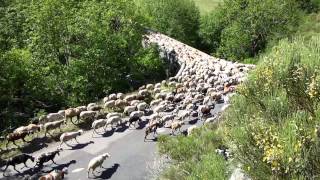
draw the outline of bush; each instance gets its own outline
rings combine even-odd
[[[260,58],[260,63],[247,82],[238,89],[240,95],[233,99],[233,106],[225,113],[226,127],[226,131],[229,143],[233,145],[237,160],[242,164],[244,168],[251,177],[255,179],[312,179],[318,177],[320,170],[318,154],[320,150],[318,131],[318,126],[320,122],[319,112],[320,92],[319,61],[320,55],[319,51],[320,47],[319,34],[309,39],[298,37],[291,41],[287,40],[283,40],[266,55]]]
[[[201,21],[200,35],[205,46],[209,48],[209,51],[220,57],[233,60],[242,60],[249,57],[253,57],[263,50],[271,39],[277,39],[287,37],[292,32],[299,22],[300,14],[297,2],[290,0],[283,1],[271,0],[264,1],[250,0],[226,0],[222,5],[210,14],[203,17]]]

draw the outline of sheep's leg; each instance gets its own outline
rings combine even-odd
[[[52,159],[51,161],[55,164],[57,165],[57,163]]]
[[[74,138],[77,143],[79,144],[79,142],[76,137]]]
[[[63,141],[62,140],[59,146],[60,148],[61,146],[64,142],[65,141]]]
[[[90,169],[88,169],[87,176],[89,178]]]

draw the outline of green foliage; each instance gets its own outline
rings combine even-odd
[[[216,7],[222,2],[224,1],[220,0],[194,0],[195,3],[199,8],[201,14],[205,14],[210,12],[214,10],[215,10]]]
[[[187,137],[181,136],[175,137],[163,136],[159,137],[159,143],[158,145],[160,153],[169,155],[174,161],[174,164],[170,167],[163,173],[163,177],[169,179],[226,179],[228,175],[226,162],[222,156],[215,153],[216,148],[220,145],[222,145],[222,138],[219,133],[219,131],[213,132],[216,128],[212,126],[204,127],[196,129],[192,135]]]
[[[127,92],[131,84],[126,76],[131,75],[142,83],[148,81],[153,81],[163,77],[165,73],[165,66],[159,58],[156,49],[143,49],[141,45],[144,28],[148,21],[146,17],[136,10],[136,6],[134,2],[127,0],[112,1],[106,0],[83,1],[69,0],[65,1],[59,0],[32,1],[18,0],[11,0],[0,4],[0,23],[1,27],[0,32],[0,58],[1,64],[0,69],[1,85],[0,89],[1,95],[0,101],[1,109],[0,118],[6,121],[5,126],[15,126],[23,124],[39,110],[43,109],[50,113],[65,107],[83,104],[97,100],[108,93],[118,91]],[[19,117],[11,115],[20,113]]]
[[[151,22],[151,28],[161,32],[168,35],[173,38],[177,39],[187,44],[191,45],[196,46],[198,41],[198,33],[199,27],[200,13],[198,8],[195,4],[193,0],[160,0],[156,1],[152,0],[140,0],[141,7],[143,8],[145,13],[150,16]]]
[[[315,178],[319,177],[320,168],[318,154],[320,150],[319,141],[319,131],[318,127],[320,122],[319,112],[320,94],[320,79],[319,74],[320,60],[319,62],[320,55],[319,51],[320,47],[319,34],[310,38],[296,37],[291,41],[287,40],[283,40],[268,53],[260,59],[260,63],[254,71],[247,82],[238,89],[239,95],[232,100],[233,106],[225,113],[227,141],[234,146],[233,152],[236,152],[236,159],[242,164],[244,168],[251,177],[255,179],[302,179]]]
[[[271,39],[277,39],[288,36],[292,32],[299,22],[300,14],[298,3],[292,0],[281,1],[275,0],[258,1],[256,0],[226,0],[218,8],[202,18],[201,22],[200,35],[205,46],[208,51],[213,53],[218,56],[233,60],[242,60],[249,57],[253,57],[263,50]]]

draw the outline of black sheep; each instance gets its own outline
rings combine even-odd
[[[33,163],[35,158],[27,154],[22,154],[15,156],[11,158],[8,160],[7,160],[5,169],[4,170],[5,172],[9,165],[13,166],[15,171],[19,172],[20,171],[16,170],[15,166],[18,164],[24,163],[25,167],[29,167],[26,164],[26,163],[28,160],[29,158]]]
[[[133,122],[134,123],[135,123],[134,125],[136,126],[136,121],[137,123],[138,121],[141,122],[142,121],[140,117],[136,116],[132,116],[134,117],[130,117],[129,120],[129,128]]]
[[[54,159],[56,155],[61,155],[59,154],[60,150],[59,148],[58,150],[51,152],[42,154],[38,159],[36,165],[38,165],[38,167],[42,167],[44,163],[49,162],[47,161],[51,161],[55,164],[56,164],[54,160]]]

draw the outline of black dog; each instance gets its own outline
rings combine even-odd
[[[35,158],[34,157],[27,154],[22,154],[15,156],[11,158],[6,162],[6,166],[4,170],[5,172],[9,165],[13,166],[15,171],[20,172],[17,170],[16,169],[15,165],[19,164],[24,163],[25,167],[29,167],[26,164],[26,163],[28,160],[29,158],[33,163]]]
[[[43,164],[49,161],[51,161],[55,164],[56,164],[54,160],[54,159],[56,155],[61,155],[58,153],[62,150],[59,149],[58,150],[51,152],[42,154],[38,159],[36,165],[39,167],[43,167]]]

